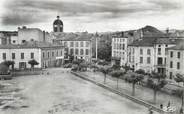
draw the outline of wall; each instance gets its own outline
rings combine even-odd
[[[31,53],[34,53],[34,58],[39,64],[40,65],[36,65],[35,68],[41,68],[41,61],[39,51],[40,53],[40,49],[36,48],[31,48],[33,49],[0,49],[0,63],[4,61],[2,55],[4,53],[6,53],[6,60],[10,60],[15,62],[14,68],[19,68],[19,63],[22,62],[26,62],[26,64],[27,68],[31,68],[31,67],[28,63],[29,60],[31,60]],[[12,53],[15,53],[15,59],[12,59]],[[24,53],[24,59],[21,59],[21,53]]]
[[[48,67],[52,67],[56,66],[57,62],[60,62],[57,64],[61,65],[63,63],[64,55],[64,48],[55,48],[51,49],[42,49],[40,53],[41,53],[40,56],[41,60],[41,64],[42,68]],[[54,52],[54,56],[53,57],[52,52]],[[48,58],[48,54],[49,52],[49,56]]]
[[[150,72],[155,70],[154,59],[155,51],[154,53],[154,48],[150,46],[149,48],[148,46],[146,47],[147,46],[143,47],[130,46],[127,48],[129,48],[128,50],[130,55],[128,56],[131,56],[127,59],[129,59],[128,61],[128,65],[132,67],[134,66],[134,70],[137,70],[142,69],[146,71],[147,72],[152,73]],[[149,55],[147,54],[147,50],[150,49],[151,54]],[[143,57],[143,63],[140,63],[140,57]],[[143,50],[143,54],[141,56],[140,52],[140,48],[141,49]],[[147,58],[150,57],[150,63],[147,63]],[[131,62],[130,60],[131,58]]]
[[[120,63],[121,67],[122,65],[126,65],[127,63],[127,55],[128,47],[127,49],[128,45],[128,38],[113,38],[112,41],[112,57],[115,57],[120,58]],[[124,44],[124,48],[123,50],[123,46]]]
[[[22,42],[22,40],[31,41],[33,39],[35,41],[43,41],[43,33],[40,29],[34,28],[22,28],[18,30],[18,43],[21,44]]]
[[[68,46],[69,54],[71,53],[71,49],[75,50],[73,51],[74,57],[77,57],[78,59],[82,59],[81,58],[89,62],[91,61],[92,55],[92,42],[91,41],[64,41],[61,43],[66,46],[67,48]],[[83,54],[83,55],[80,54],[80,50],[82,49],[84,53]],[[86,55],[86,49],[88,49],[89,53],[90,54]],[[88,42],[89,44],[88,48],[87,46],[86,48],[86,43]],[[76,50],[74,49],[78,49],[78,54],[75,53]],[[81,47],[80,43],[81,45],[81,42],[83,42],[83,47]],[[73,42],[73,46],[70,45],[71,42]],[[78,47],[77,48],[76,43],[78,43]],[[67,42],[66,44],[64,43]]]
[[[184,73],[184,50],[175,50],[168,50],[167,60],[166,67],[166,74],[168,78],[173,79],[174,79],[174,76],[178,73],[183,75]],[[177,69],[177,62],[181,63],[180,64],[180,69]],[[171,60],[173,63],[173,68],[170,68],[170,64]],[[170,52],[172,51],[173,52],[173,56],[171,59],[170,55]],[[177,57],[177,53],[180,52],[180,58]],[[172,77],[170,77],[170,72],[172,72]]]

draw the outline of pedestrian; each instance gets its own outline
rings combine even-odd
[[[183,108],[180,109],[180,114],[183,114]]]
[[[160,104],[160,108],[163,109],[163,104]]]
[[[169,100],[167,107],[168,109],[170,106],[170,102]]]
[[[151,107],[148,109],[149,113],[149,114],[153,114],[152,107]]]

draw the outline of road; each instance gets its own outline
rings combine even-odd
[[[91,83],[74,76],[65,70],[60,68],[54,69],[49,69],[50,75],[28,76],[17,77],[9,81],[2,81],[0,82],[10,86],[6,88],[16,88],[16,91],[11,92],[8,94],[18,100],[9,105],[5,108],[0,110],[0,114],[58,114],[148,114],[148,109],[145,107],[137,104],[127,99],[108,91]]]

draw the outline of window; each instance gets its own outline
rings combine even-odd
[[[171,50],[170,55],[171,59],[173,56],[173,52]]]
[[[80,49],[80,55],[83,55],[84,53],[83,49]]]
[[[79,54],[79,50],[77,49],[75,49],[75,54],[78,55]]]
[[[12,59],[15,59],[15,53],[12,53]]]
[[[90,50],[86,49],[86,55],[89,55],[89,51]]]
[[[177,62],[177,69],[180,69],[180,62]]]
[[[177,58],[180,58],[180,52],[177,53]]]
[[[147,55],[151,55],[151,50],[149,48],[147,51]]]
[[[52,52],[52,57],[54,57],[54,52]]]
[[[171,80],[173,76],[173,73],[172,72],[169,73],[170,75],[169,74],[170,78]]]
[[[158,57],[157,62],[158,65],[162,65],[163,63],[163,58],[162,57]]]
[[[24,59],[24,53],[21,53],[21,59]]]
[[[58,56],[58,50],[56,53],[56,56]]]
[[[67,42],[64,42],[64,46],[67,47]]]
[[[161,48],[158,48],[158,55],[161,55]]]
[[[173,62],[171,60],[170,64],[170,68],[173,68]]]
[[[45,53],[43,51],[42,56],[43,54],[43,58],[45,58]]]
[[[140,49],[140,55],[143,55],[143,49]]]
[[[70,42],[70,47],[74,47],[74,42]]]
[[[143,57],[140,57],[140,63],[143,63]]]
[[[123,46],[122,49],[125,50],[125,44],[121,45]]]
[[[3,53],[3,59],[6,60],[6,53]]]
[[[149,57],[147,57],[147,64],[150,64],[151,62],[151,58]]]
[[[89,47],[90,43],[88,42],[86,42],[86,47]]]
[[[161,45],[157,46],[160,47],[161,47]]]
[[[60,53],[62,57],[63,54],[62,49]]]
[[[73,55],[74,53],[74,49],[70,49],[70,54]]]
[[[75,45],[77,48],[79,46],[78,42],[76,42]]]
[[[25,43],[26,41],[27,40],[22,40],[22,43]]]
[[[84,43],[83,45],[83,41],[80,42],[80,47],[83,47]]]
[[[31,53],[31,59],[34,59],[34,53]]]
[[[48,53],[48,59],[50,57],[50,53],[48,51],[47,55]]]

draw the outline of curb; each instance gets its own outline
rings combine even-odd
[[[94,81],[94,80],[87,77],[86,76],[86,75],[71,71],[72,74],[80,78],[93,83],[96,85],[97,85],[114,93],[123,97],[127,98],[132,101],[139,104],[144,106],[148,108],[152,107],[153,110],[160,113],[164,113],[162,114],[166,113],[166,112],[155,106],[142,100],[136,98],[127,94],[121,92],[115,89],[113,89],[113,88],[101,83]]]

